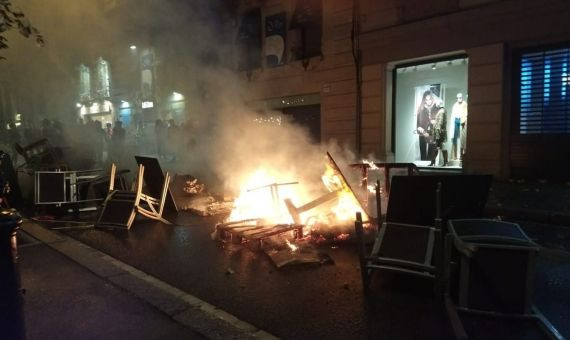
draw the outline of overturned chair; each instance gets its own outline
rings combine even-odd
[[[443,249],[446,221],[451,218],[474,218],[482,215],[491,181],[491,176],[481,175],[447,175],[445,176],[394,176],[392,180],[385,221],[378,217],[379,232],[370,254],[366,253],[363,235],[362,218],[358,213],[355,224],[363,285],[368,288],[374,270],[389,271],[432,279],[434,284],[434,291],[438,294],[442,293],[444,281],[443,258]],[[380,205],[380,195],[376,194],[378,209]]]
[[[145,168],[143,165],[139,165],[136,179],[132,190],[114,190],[116,167],[113,163],[111,170],[109,192],[104,202],[102,210],[95,225],[96,227],[130,229],[134,221],[137,214],[168,224],[171,223],[162,217],[170,179],[169,173],[165,174],[160,197],[154,197],[143,192],[143,188]]]

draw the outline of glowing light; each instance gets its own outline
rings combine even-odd
[[[82,104],[78,103],[76,103],[76,107],[79,108],[83,107],[82,106]]]
[[[241,191],[238,197],[234,202],[234,207],[227,221],[235,221],[260,218],[265,219],[270,223],[276,224],[281,223],[286,224],[293,223],[292,217],[285,213],[287,211],[283,199],[288,198],[297,203],[300,197],[294,186],[289,185],[278,187],[280,202],[274,202],[272,196],[270,187],[262,188],[273,183],[287,182],[287,178],[270,173],[267,169],[261,168],[251,174],[240,187]]]
[[[268,117],[258,117],[254,119],[254,122],[261,124],[263,123],[272,124],[281,125],[282,121],[282,118],[278,116],[270,116]]]
[[[365,159],[364,159],[361,161],[369,166],[369,170],[380,170],[380,168],[376,166],[376,164],[372,161]]]
[[[177,92],[173,92],[172,96],[172,100],[175,101],[180,101],[184,100],[184,96],[181,94]]]
[[[107,100],[106,100],[103,102],[103,106],[102,111],[105,112],[110,112],[112,110],[112,106],[113,106],[111,102]]]
[[[142,106],[143,110],[145,108],[152,108],[154,107],[154,103],[151,101],[144,101],[146,102],[142,102]]]
[[[286,244],[290,249],[293,253],[294,252],[298,250],[298,246],[297,246],[289,241],[290,240],[286,240]]]
[[[135,45],[130,45],[129,49],[130,47],[130,50],[136,50],[137,48],[137,46]]]
[[[127,101],[121,101],[121,108],[126,108],[130,107],[130,103]]]
[[[95,102],[90,106],[89,111],[91,113],[96,113],[100,112],[100,104],[97,102]]]

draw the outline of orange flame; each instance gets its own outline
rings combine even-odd
[[[255,220],[257,224],[293,224],[294,221],[284,201],[288,199],[296,206],[300,203],[314,202],[315,198],[308,195],[301,186],[291,182],[283,183],[288,180],[285,176],[277,174],[271,174],[265,169],[258,169],[245,180],[240,193],[234,203],[234,207],[227,221],[228,222],[251,220]],[[364,221],[369,221],[368,216],[350,188],[344,177],[330,156],[325,164],[325,171],[322,177],[322,181],[329,192],[336,193],[312,207],[300,212],[301,223],[311,227],[319,225],[337,226],[351,224],[356,212],[361,212]],[[305,233],[309,232],[305,228]]]

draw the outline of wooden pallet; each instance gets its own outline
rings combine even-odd
[[[225,240],[231,239],[235,243],[241,243],[245,241],[261,241],[265,238],[291,231],[295,231],[295,237],[300,239],[303,235],[303,229],[304,225],[300,224],[286,224],[264,225],[260,225],[254,222],[260,222],[257,220],[248,220],[244,221],[232,222],[218,224],[216,228],[220,239]]]

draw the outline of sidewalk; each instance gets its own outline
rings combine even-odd
[[[19,232],[19,263],[24,291],[24,308],[27,339],[223,339],[228,338],[239,339],[272,338],[270,335],[236,319],[212,306],[79,242],[48,230],[36,224],[26,221]]]
[[[493,181],[486,207],[486,213],[490,216],[500,216],[505,219],[528,221],[551,224],[566,226],[570,226],[570,183],[529,182],[521,181]]]

